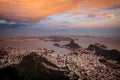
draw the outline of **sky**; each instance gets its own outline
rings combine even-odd
[[[120,0],[0,0],[0,36],[37,36],[45,34],[69,34],[86,35],[105,36],[120,36]]]

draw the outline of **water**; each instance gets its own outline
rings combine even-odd
[[[21,42],[17,41],[7,42],[0,42],[0,46],[14,47],[18,48],[27,49],[34,49],[43,48],[47,48],[51,49],[55,51],[55,53],[60,54],[66,54],[72,52],[68,49],[62,48],[57,47],[53,45],[55,42],[51,42],[51,41],[46,42],[42,40],[37,40],[33,41],[29,41]],[[108,38],[110,39],[106,38],[81,38],[78,40],[74,42],[78,43],[81,47],[86,48],[91,44],[100,43],[105,45],[109,48],[107,49],[116,49],[120,51],[120,44],[118,39],[114,39]],[[66,41],[62,41],[58,43],[61,45],[64,45],[70,42]]]
[[[100,43],[107,46],[109,50],[110,49],[116,49],[120,51],[120,39],[114,38],[115,39],[111,38],[81,38],[80,40],[76,41],[79,45],[82,45],[80,46],[86,48],[91,44]]]
[[[65,54],[66,53],[67,54],[71,52],[69,49],[61,48],[57,47],[53,45],[55,43],[50,41],[51,42],[45,42],[42,40],[38,40],[40,41],[35,41],[21,42],[0,42],[0,46],[4,47],[5,46],[10,47],[14,47],[22,49],[28,49],[26,50],[32,49],[45,48],[51,49],[55,51],[55,53],[60,54]],[[66,43],[62,41],[62,42],[59,43],[61,44],[65,43],[66,45]],[[68,42],[67,41],[67,43],[68,43]]]

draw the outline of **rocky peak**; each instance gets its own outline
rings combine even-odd
[[[75,42],[72,38],[69,43],[65,45],[64,46],[71,49],[75,49],[82,48],[76,43]]]

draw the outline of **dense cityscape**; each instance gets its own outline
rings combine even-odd
[[[23,74],[20,74],[19,69],[20,68],[21,64],[25,64],[21,66],[28,66],[27,65],[27,63],[31,63],[28,65],[30,65],[29,67],[35,66],[36,65],[38,68],[38,65],[34,64],[32,62],[30,58],[30,61],[26,62],[27,60],[24,61],[24,58],[28,56],[32,56],[33,57],[33,61],[38,62],[39,62],[39,65],[42,64],[42,67],[43,66],[49,70],[59,71],[63,73],[61,74],[64,75],[65,79],[64,80],[102,80],[119,80],[120,78],[119,73],[120,75],[120,52],[116,50],[109,50],[105,49],[108,48],[104,45],[98,43],[89,45],[88,48],[81,48],[80,45],[76,44],[74,40],[72,39],[68,44],[60,46],[60,45],[56,47],[58,47],[67,48],[72,50],[72,52],[68,54],[61,55],[57,54],[54,53],[54,50],[49,49],[45,48],[34,49],[32,50],[20,49],[9,47],[5,47],[0,49],[0,57],[1,55],[0,62],[0,67],[1,67],[0,71],[5,70],[4,67],[12,66],[13,67],[17,70],[19,74],[16,76],[20,76]],[[34,75],[30,78],[25,78],[28,80],[33,80],[35,77],[33,72],[30,72],[30,74],[25,74],[28,76],[31,74]],[[0,79],[3,80],[7,77],[9,78],[13,77],[13,80],[15,76],[10,76],[6,74],[5,74],[3,78]],[[59,78],[61,75],[57,73],[58,79],[54,79],[57,80],[61,80]],[[45,78],[43,78],[41,77],[36,80],[41,80]],[[26,76],[22,76],[23,80],[25,77]],[[21,67],[20,71],[21,69],[25,70],[23,69],[25,68]],[[46,60],[42,60],[43,57]],[[104,55],[104,51],[106,51],[105,53]],[[51,74],[52,76],[52,73],[48,73]],[[112,51],[113,55],[111,53]],[[115,57],[113,56],[114,54],[115,56]],[[41,74],[36,74],[39,75]],[[56,46],[55,44],[54,46]],[[1,72],[0,74],[2,74]],[[12,74],[11,72],[10,74]],[[46,80],[48,80],[47,78]]]

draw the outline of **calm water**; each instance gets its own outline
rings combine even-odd
[[[19,48],[30,49],[46,48],[52,49],[56,52],[54,53],[61,54],[65,54],[70,53],[70,50],[64,48],[60,48],[56,47],[52,44],[54,44],[54,42],[45,42],[42,40],[38,40],[36,41],[19,42],[0,42],[0,46],[6,46]],[[120,51],[120,44],[118,39],[114,39],[100,38],[81,38],[77,41],[74,42],[78,43],[81,47],[86,48],[91,44],[98,43],[100,43],[105,45],[109,48],[107,49],[116,49]],[[58,43],[61,45],[63,45],[69,43],[68,41],[62,41]]]
[[[0,42],[0,46],[4,47],[5,46],[10,47],[14,47],[24,49],[28,49],[26,50],[33,49],[44,48],[48,48],[54,50],[55,52],[55,53],[59,54],[63,54],[67,53],[65,54],[70,53],[70,50],[64,48],[60,48],[53,45],[55,43],[53,42],[45,42],[41,40],[37,41],[33,41],[23,42]],[[60,44],[64,44],[65,43],[66,45],[66,42],[60,42]],[[68,43],[68,42],[67,41],[67,43]]]
[[[109,38],[82,38],[76,42],[80,45],[81,45],[81,47],[87,48],[89,45],[90,44],[100,43],[105,45],[109,48],[107,49],[116,49],[120,51],[120,39],[113,38],[115,39]]]

